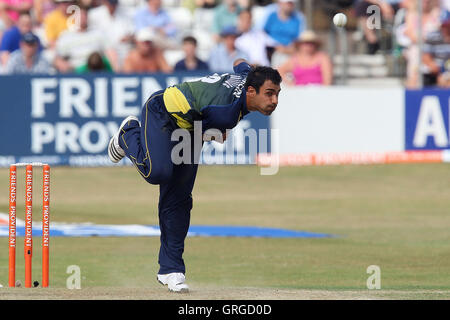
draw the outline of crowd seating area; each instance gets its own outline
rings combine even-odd
[[[423,56],[419,56],[419,41],[417,37],[418,11],[416,0],[317,0],[281,0],[269,1],[230,0],[0,0],[0,75],[17,74],[41,74],[98,72],[143,73],[206,70],[217,72],[232,72],[232,60],[242,57],[254,64],[277,67],[286,83],[293,85],[320,85],[343,84],[354,79],[394,79],[410,88],[418,87],[421,79],[425,85],[447,86],[450,62],[450,39],[449,0],[423,0],[422,34]],[[330,23],[335,12],[346,12],[349,22],[345,30],[339,30]],[[370,11],[374,4],[379,10]]]

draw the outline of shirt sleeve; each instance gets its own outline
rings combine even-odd
[[[134,16],[134,25],[135,31],[139,31],[141,29],[146,27],[146,25],[144,13],[141,9],[140,11],[137,11]]]
[[[16,67],[17,65],[16,60],[16,55],[12,54],[8,60],[6,65],[5,68],[6,74],[12,74],[16,73]]]
[[[241,62],[241,63],[233,67],[234,72],[238,74],[248,74],[250,72],[251,68],[251,66],[249,64],[245,62]]]
[[[61,57],[65,57],[70,56],[70,46],[67,46],[67,45],[70,41],[70,35],[66,33],[63,33],[57,40],[56,42],[55,51],[57,55]]]
[[[272,23],[271,21],[272,19],[272,14],[270,14],[269,16],[268,14],[267,20],[266,20],[264,25],[263,26],[263,31],[264,31],[268,34],[270,34],[270,27]]]
[[[220,64],[218,61],[218,57],[219,57],[217,48],[213,48],[210,53],[209,60],[208,58],[208,63],[209,69],[213,71],[217,71],[219,68]]]
[[[163,12],[164,22],[164,32],[165,32],[167,36],[172,37],[176,36],[177,30],[175,25],[172,21],[171,18],[167,12]]]

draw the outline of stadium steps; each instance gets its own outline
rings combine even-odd
[[[385,56],[380,54],[376,55],[354,54],[356,55],[349,55],[347,59],[348,63],[347,72],[347,76],[350,78],[368,78],[366,77],[384,78],[389,76],[389,70]],[[334,76],[338,77],[342,76],[343,72],[343,66],[344,60],[342,55],[337,55],[333,57],[334,72]]]

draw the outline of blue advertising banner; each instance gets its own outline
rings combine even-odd
[[[450,149],[449,124],[449,102],[450,90],[428,89],[419,91],[406,90],[405,97],[405,150],[435,150]]]
[[[0,76],[0,134],[2,138],[0,144],[0,166],[6,166],[15,162],[44,162],[54,165],[89,166],[112,165],[107,156],[107,145],[111,136],[116,132],[122,120],[129,115],[139,115],[143,104],[153,92],[183,81],[198,79],[206,74],[176,73],[178,74],[127,75],[105,74],[42,76]],[[251,141],[256,131],[258,140],[260,131],[267,133],[266,141],[270,141],[269,118],[253,113],[243,119],[224,145],[213,142],[209,142],[204,145],[202,158],[204,163],[212,164],[229,163],[254,163],[254,156],[257,151],[253,149]],[[270,150],[270,143],[252,143],[263,148],[262,153]],[[236,157],[227,163],[225,154],[232,154]],[[121,165],[132,163],[123,161]]]

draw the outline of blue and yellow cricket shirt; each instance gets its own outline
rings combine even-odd
[[[248,112],[246,104],[246,95],[244,87],[247,76],[251,68],[247,63],[243,62],[234,67],[235,74],[216,74],[205,77],[195,81],[184,82],[167,88],[164,92],[163,97],[165,106],[170,115],[175,119],[178,126],[185,129],[193,130],[194,126],[194,121],[202,121],[202,127],[203,131],[214,128],[224,132],[228,129],[232,129]]]

